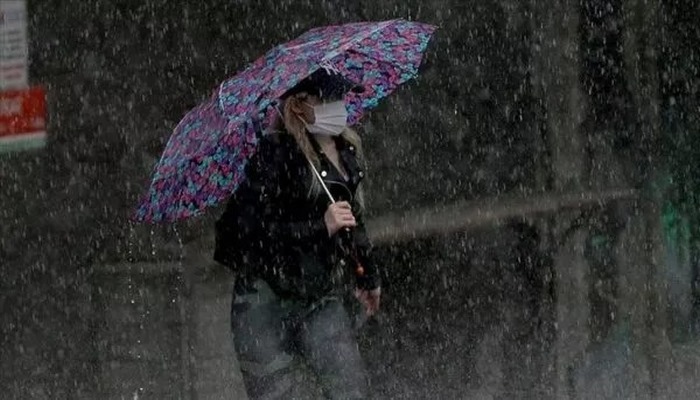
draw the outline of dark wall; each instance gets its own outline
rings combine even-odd
[[[488,393],[505,398],[540,399],[554,398],[555,387],[554,370],[555,315],[551,250],[540,245],[541,234],[535,226],[522,221],[513,221],[495,228],[481,229],[382,248],[381,257],[391,269],[390,285],[386,288],[380,330],[365,330],[364,343],[370,368],[377,373],[374,382],[379,398],[481,398]]]
[[[209,94],[216,84],[277,43],[293,37],[313,26],[342,21],[412,17],[442,25],[428,58],[425,77],[403,90],[369,119],[367,144],[374,176],[370,189],[375,212],[499,192],[526,182],[528,171],[506,154],[510,152],[529,153],[524,136],[530,133],[514,125],[523,118],[529,121],[526,88],[523,84],[525,40],[504,10],[490,2],[471,9],[458,1],[392,2],[377,8],[375,2],[341,2],[213,1],[187,4],[162,0],[82,2],[84,1],[29,1],[31,82],[46,86],[49,106],[49,142],[44,150],[0,156],[0,234],[0,294],[4,311],[1,318],[0,381],[23,396],[78,397],[91,389],[99,362],[93,315],[105,306],[98,299],[104,283],[96,272],[106,262],[174,259],[178,250],[172,228],[131,226],[126,217],[148,182],[149,173],[174,125],[187,109]],[[209,231],[215,212],[208,217],[179,227],[185,241]],[[417,177],[416,190],[407,191],[399,184],[406,176]]]

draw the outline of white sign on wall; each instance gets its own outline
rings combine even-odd
[[[22,0],[0,0],[0,90],[27,88],[28,84],[28,45],[26,1]]]

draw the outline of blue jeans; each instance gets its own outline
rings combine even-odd
[[[366,399],[367,384],[365,370],[353,331],[350,318],[341,300],[335,297],[326,297],[310,305],[296,299],[282,299],[273,292],[265,281],[257,280],[244,286],[236,284],[232,307],[232,326],[234,341],[249,399],[314,399],[318,398],[339,399]]]

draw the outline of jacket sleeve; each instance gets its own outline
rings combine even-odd
[[[357,286],[361,289],[371,290],[375,289],[381,285],[380,273],[379,268],[376,264],[373,255],[373,246],[367,234],[363,217],[360,213],[356,218],[357,224],[354,230],[354,238],[358,257],[364,271],[363,275],[357,277]]]

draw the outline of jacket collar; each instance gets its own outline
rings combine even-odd
[[[341,136],[334,137],[334,138],[339,155],[340,161],[348,175],[349,181],[344,183],[349,183],[352,188],[353,193],[359,184],[364,177],[364,172],[358,160],[355,146],[348,142]],[[324,170],[326,171],[325,176],[321,176],[326,180],[332,179],[325,179],[329,175],[329,171],[334,169],[323,153],[319,145],[312,135],[307,133],[310,141],[316,153],[322,161],[322,171],[319,172],[323,175]],[[332,180],[337,182],[337,178]]]

